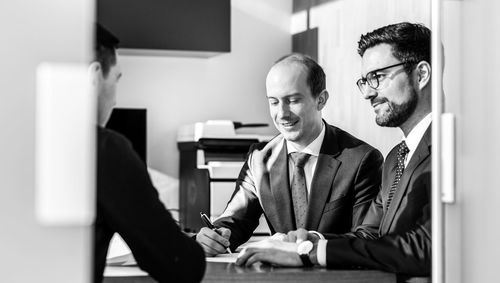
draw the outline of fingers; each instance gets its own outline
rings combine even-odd
[[[253,247],[249,247],[241,251],[237,259],[236,264],[241,266],[244,265],[248,267],[258,262],[269,263],[282,266],[301,266],[302,264],[300,258],[296,252],[290,252],[271,248],[265,249]]]
[[[287,235],[283,233],[278,233],[280,232],[276,233],[270,237],[270,239],[275,240],[281,241],[285,241],[287,239]]]
[[[281,139],[277,137],[276,137],[272,139],[264,146],[264,148],[260,151],[264,153],[264,154],[266,153],[272,148],[278,144],[280,141],[281,143]]]
[[[300,229],[296,230],[296,243],[299,243],[304,241],[308,239],[308,235],[309,235],[308,231],[302,228],[298,228]]]
[[[275,147],[278,143],[282,141],[283,140],[277,137],[276,137],[271,140],[260,150],[256,149],[253,153],[255,155],[256,159],[262,162],[266,161],[265,160],[268,156],[270,150]]]
[[[228,240],[228,244],[229,246],[229,241],[231,233],[231,230],[223,227],[219,228],[216,229],[216,230],[219,235]]]
[[[237,257],[236,264],[236,265],[240,265],[240,266],[245,264],[250,255],[251,254],[247,253],[248,247],[244,247],[240,252]]]
[[[248,247],[244,249],[243,249],[238,256],[236,261],[236,265],[243,266],[250,266],[255,263],[261,261],[262,261],[262,256],[267,250],[259,248],[253,247]]]
[[[300,228],[297,230],[288,232],[284,240],[284,241],[289,242],[299,243],[308,239],[308,231],[302,228]]]
[[[296,242],[297,238],[297,231],[290,231],[287,233],[286,240],[288,242]]]
[[[212,256],[226,252],[226,249],[229,245],[229,236],[226,238],[220,235],[215,231],[204,226],[196,236],[196,241],[201,245],[205,252],[206,256]],[[222,232],[227,235],[227,232]],[[229,234],[230,236],[230,231]]]
[[[250,267],[251,266],[255,263],[260,262],[267,262],[265,259],[267,253],[266,253],[262,251],[258,251],[260,252],[253,253],[247,260],[245,264],[246,267]]]

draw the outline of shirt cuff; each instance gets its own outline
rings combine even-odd
[[[320,266],[325,267],[326,267],[326,256],[327,240],[322,239],[318,241],[317,248],[317,259]]]
[[[314,234],[319,237],[320,240],[325,240],[325,237],[320,233],[316,231],[311,231],[313,230],[307,232],[310,233]]]

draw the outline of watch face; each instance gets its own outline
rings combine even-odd
[[[298,254],[309,254],[313,248],[313,243],[310,241],[305,241],[301,243],[300,243],[297,249]]]

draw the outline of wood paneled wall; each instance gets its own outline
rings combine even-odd
[[[323,113],[324,118],[330,123],[334,124],[371,144],[381,150],[385,156],[394,145],[398,143],[402,136],[400,130],[395,128],[382,128],[375,124],[375,115],[371,106],[361,95],[355,84],[360,75],[360,58],[357,52],[357,43],[361,35],[382,26],[403,21],[418,22],[430,27],[430,0],[339,0],[335,1],[312,1],[312,6],[310,12],[310,28],[318,28],[318,61],[323,67],[327,76],[327,89],[330,94],[330,99]]]

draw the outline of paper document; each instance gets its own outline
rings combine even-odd
[[[143,271],[137,266],[106,266],[105,270],[104,271],[104,277],[127,277],[148,276],[147,272]]]
[[[107,265],[110,266],[136,266],[137,264],[136,260],[135,259],[131,253],[123,255],[122,255],[110,258],[107,260]],[[231,254],[221,254],[217,255],[214,257],[206,257],[206,261],[209,262],[235,263],[238,255],[238,253],[235,253]]]
[[[106,264],[109,266],[136,266],[137,264],[136,260],[135,259],[132,254],[133,253],[129,253],[127,254],[118,256],[110,258],[108,258]]]
[[[231,254],[219,254],[214,257],[206,257],[206,261],[209,262],[234,263],[236,262],[237,257],[239,253],[244,247],[259,244],[270,237],[266,236],[254,236],[246,243],[242,245],[237,249],[235,253]],[[114,256],[108,257],[106,264],[109,266],[137,266],[137,263],[131,252]]]
[[[234,253],[230,254],[219,254],[214,257],[206,257],[206,261],[209,262],[231,263],[235,263],[238,255],[238,253]]]

